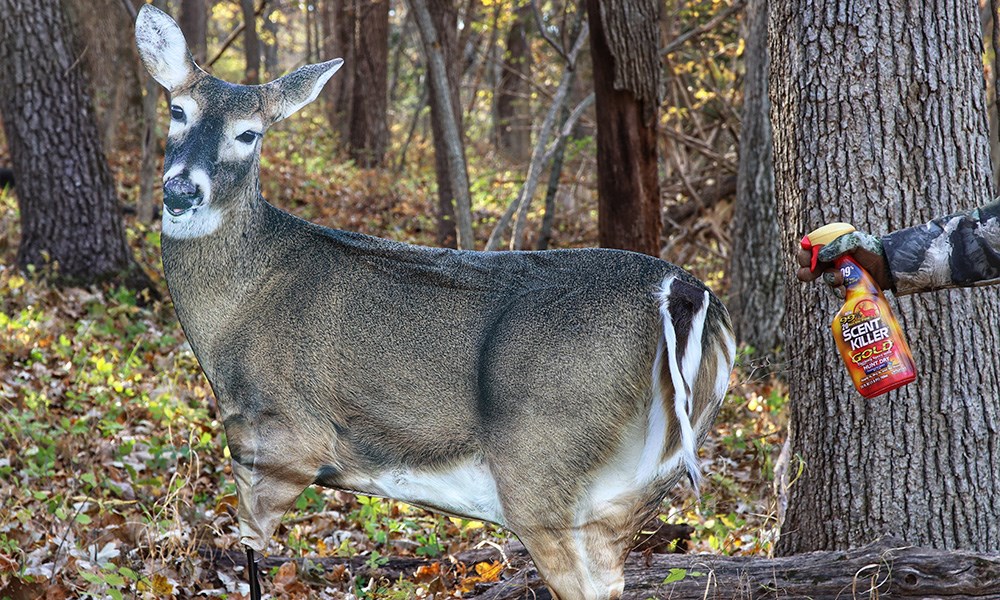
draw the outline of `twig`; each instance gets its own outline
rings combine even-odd
[[[730,6],[702,25],[694,28],[678,36],[670,43],[660,50],[660,55],[663,56],[676,51],[689,41],[697,38],[713,29],[730,16],[742,10],[745,6],[745,0],[738,0]]]
[[[562,57],[564,61],[570,62],[570,58],[567,54],[562,45],[552,38],[549,34],[545,25],[537,0],[530,0],[530,2],[536,23],[540,34],[547,43]]]
[[[234,29],[226,39],[214,57],[205,64],[206,68],[212,67],[245,29],[247,25],[246,20]],[[262,0],[261,3],[254,13],[255,18],[261,15],[269,0]]]

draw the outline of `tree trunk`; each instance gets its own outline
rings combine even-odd
[[[22,269],[32,265],[61,283],[86,284],[112,279],[139,285],[142,275],[133,262],[124,235],[114,184],[102,148],[68,20],[60,0],[0,0],[0,91],[0,111],[17,181],[17,195],[20,207],[21,239],[16,261]]]
[[[457,46],[457,11],[450,0],[411,0],[410,5],[421,36],[427,61],[428,82],[430,93],[431,117],[439,198],[438,211],[438,245],[472,250],[474,246],[471,222],[471,210],[465,156],[460,100],[458,91],[460,56]]]
[[[320,5],[320,22],[323,41],[325,60],[339,57],[344,59],[347,67],[343,69],[326,85],[323,93],[325,100],[327,119],[331,127],[340,134],[342,140],[349,138],[354,81],[355,63],[355,0],[321,0]]]
[[[517,163],[523,163],[528,160],[531,150],[531,125],[529,80],[530,74],[530,55],[527,36],[527,31],[532,15],[531,3],[527,1],[519,7],[508,32],[496,94],[494,132],[497,148],[506,158]]]
[[[772,140],[769,111],[768,86],[767,20],[768,0],[751,0],[745,12],[745,73],[736,198],[732,229],[729,307],[737,339],[764,353],[772,352],[780,342],[780,326],[784,311],[783,283],[787,276],[787,256],[782,250],[775,206]]]
[[[207,57],[207,9],[205,0],[182,0],[181,4],[179,24],[196,63],[203,64]]]
[[[597,114],[601,115],[597,129],[598,228],[600,246],[626,249],[658,256],[660,249],[661,220],[658,174],[657,131],[659,95],[658,20],[660,4],[654,0],[586,0],[591,32],[591,49]]]
[[[985,112],[981,37],[976,4],[967,0],[932,0],[876,6],[839,0],[771,0],[771,90],[776,190],[784,248],[791,250],[805,232],[830,221],[850,221],[860,229],[880,234],[988,202],[992,187]],[[995,442],[1000,425],[1000,367],[995,350],[1000,346],[1000,295],[982,290],[956,290],[899,298],[897,312],[917,361],[918,381],[888,395],[865,401],[855,392],[835,348],[828,324],[839,303],[822,285],[799,285],[787,270],[785,338],[789,363],[791,450],[804,459],[804,472],[790,489],[789,507],[778,549],[782,554],[857,546],[888,533],[915,545],[995,551],[1000,543],[1000,446]]]
[[[271,1],[264,15],[262,27],[265,33],[262,43],[264,64],[264,69],[268,80],[274,80],[281,75],[279,59],[279,45],[278,38],[279,34],[278,21],[281,8],[281,2]],[[328,60],[335,57],[326,55],[322,60]]]
[[[387,122],[388,46],[389,36],[389,0],[367,0],[358,4],[356,40],[363,40],[364,48],[355,48],[354,79],[365,83],[354,87],[350,132],[350,155],[358,165],[367,168],[382,166],[389,141]]]
[[[246,65],[244,83],[254,85],[260,83],[260,45],[256,21],[255,0],[240,0],[244,25],[244,46]]]

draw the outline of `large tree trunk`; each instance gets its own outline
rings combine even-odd
[[[260,84],[260,45],[258,33],[255,6],[255,0],[240,0],[244,25],[244,47],[246,66],[244,84]]]
[[[117,278],[129,284],[149,283],[130,278],[138,274],[125,240],[114,184],[102,148],[67,17],[59,0],[0,0],[0,114],[6,134],[16,177],[21,221],[21,239],[16,261],[23,268],[32,265],[66,283],[85,284]]]
[[[354,87],[350,132],[350,154],[358,165],[368,168],[382,166],[389,139],[387,120],[388,47],[389,27],[389,0],[367,0],[357,4],[357,26],[355,39],[362,43],[362,47],[355,47],[354,80],[365,84]]]
[[[658,173],[657,132],[660,74],[658,27],[660,3],[653,0],[586,0],[591,32],[591,46],[596,112],[600,117],[597,129],[598,228],[600,246],[626,249],[658,256],[660,251],[661,218]]]
[[[988,202],[992,193],[977,5],[967,0],[929,0],[918,3],[894,2],[877,6],[840,0],[771,0],[771,90],[776,189],[784,246],[790,252],[807,230],[830,221],[848,221],[877,235]],[[1000,360],[1000,294],[983,290],[948,291],[902,298],[894,302],[917,361],[918,381],[885,396],[865,401],[855,392],[834,346],[828,323],[839,302],[821,286],[796,284],[789,266],[785,330],[791,403],[791,451],[804,459],[804,471],[791,488],[788,511],[778,549],[782,554],[858,546],[887,533],[916,545],[996,551],[1000,543],[1000,446],[996,441],[1000,425]]]
[[[179,24],[196,63],[203,64],[207,57],[207,9],[205,0],[182,0],[181,4]]]
[[[437,243],[445,247],[473,248],[471,216],[459,93],[460,53],[457,47],[457,10],[450,0],[411,0],[410,5],[422,39],[427,60],[428,84],[430,92],[431,118],[435,152],[435,166],[439,197]]]
[[[507,35],[500,76],[496,91],[494,134],[498,150],[510,160],[520,163],[527,162],[531,151],[531,124],[529,79],[530,75],[530,53],[528,44],[527,31],[532,15],[531,2],[527,1],[518,8]]]
[[[780,326],[784,311],[783,283],[787,276],[787,255],[783,253],[779,235],[775,203],[771,125],[769,117],[767,31],[768,0],[751,0],[746,10],[744,33],[746,42],[744,55],[746,68],[740,137],[736,200],[732,229],[729,307],[732,316],[737,339],[762,352],[772,352],[780,341]]]

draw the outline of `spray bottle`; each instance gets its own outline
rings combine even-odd
[[[864,398],[873,398],[916,380],[916,369],[905,337],[882,292],[868,273],[851,256],[843,255],[834,261],[843,276],[846,291],[845,302],[833,320],[832,327],[836,344],[857,389]],[[833,223],[815,230],[802,238],[800,247],[812,253],[811,270],[816,270],[819,248],[841,236],[856,231],[852,225],[845,223]]]

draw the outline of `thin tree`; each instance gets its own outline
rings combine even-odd
[[[744,27],[746,72],[744,80],[739,162],[736,199],[732,228],[729,306],[737,339],[764,353],[773,351],[780,341],[780,326],[784,312],[783,284],[787,276],[786,258],[782,252],[775,205],[771,124],[769,115],[767,29],[768,0],[750,0],[746,10]]]
[[[260,84],[260,62],[261,54],[259,36],[257,30],[257,20],[254,0],[240,0],[240,4],[244,23],[244,49],[246,66],[244,82],[248,84]]]
[[[203,64],[207,57],[207,11],[206,0],[182,0],[180,8],[180,18],[178,22],[181,28],[193,57],[198,64]]]
[[[264,69],[268,80],[273,80],[280,76],[279,53],[278,24],[281,14],[282,2],[272,0],[264,13],[262,21],[262,28],[265,33],[262,39],[262,47],[264,62]]]
[[[930,0],[909,6],[878,7],[844,0],[772,0],[770,17],[771,91],[776,189],[784,249],[789,254],[804,233],[826,222],[845,221],[876,234],[922,223],[933,217],[985,204],[992,196],[980,26],[976,3],[966,0]],[[916,383],[867,401],[856,394],[834,347],[828,323],[840,302],[819,285],[800,286],[787,268],[786,354],[789,360],[791,451],[804,461],[802,474],[790,489],[789,506],[777,550],[783,554],[858,546],[889,533],[912,545],[994,551],[1000,546],[1000,444],[995,443],[1000,424],[1000,359],[1000,295],[983,290],[946,291],[897,299],[898,315],[914,352],[919,374]]]
[[[530,80],[531,66],[527,32],[533,11],[530,0],[523,0],[516,11],[506,37],[500,74],[496,87],[494,117],[494,136],[498,150],[510,160],[521,164],[528,160],[531,150]]]
[[[431,116],[439,199],[438,212],[438,244],[444,246],[454,246],[471,250],[474,246],[471,218],[471,207],[458,88],[458,83],[457,12],[452,2],[445,0],[410,0],[409,4],[420,34],[427,62],[428,84],[430,92]]]
[[[599,116],[596,139],[597,149],[598,223],[600,246],[632,250],[658,256],[660,251],[661,218],[658,173],[657,130],[660,76],[658,19],[661,3],[654,0],[586,0],[589,19],[596,111]]]
[[[325,87],[323,95],[327,119],[331,127],[340,134],[343,140],[349,137],[353,99],[353,88],[356,59],[355,48],[356,13],[354,0],[320,0],[319,5],[319,16],[324,54],[324,60],[339,57],[345,59],[345,66]]]
[[[389,0],[375,0],[357,3],[357,11],[355,41],[363,40],[364,48],[354,47],[354,80],[365,83],[354,87],[351,112],[349,145],[350,155],[358,165],[368,168],[382,166],[389,139],[387,120],[388,50],[389,38]]]
[[[113,280],[135,287],[152,289],[151,283],[134,261],[126,243],[114,183],[103,152],[70,23],[59,0],[0,0],[0,91],[0,113],[6,133],[16,179],[21,221],[21,238],[17,256],[18,265],[26,270],[30,265],[61,283],[84,284]]]

